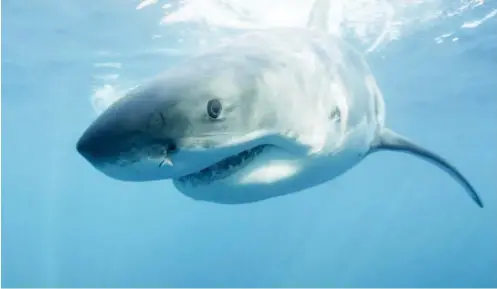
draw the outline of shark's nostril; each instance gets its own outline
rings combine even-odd
[[[124,152],[129,151],[130,147],[129,143],[132,138],[122,133],[118,134],[110,130],[96,129],[93,127],[87,129],[77,142],[76,147],[77,151],[90,162],[95,162],[105,160],[113,159],[120,156]]]

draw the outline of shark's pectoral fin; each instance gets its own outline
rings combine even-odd
[[[371,152],[383,150],[398,151],[409,153],[418,156],[436,165],[451,175],[457,182],[463,186],[471,198],[481,207],[483,207],[483,203],[474,188],[464,176],[452,165],[446,160],[440,156],[421,147],[415,144],[403,137],[388,129],[383,129],[377,141],[373,146]]]

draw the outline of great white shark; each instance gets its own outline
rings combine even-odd
[[[484,206],[474,188],[462,174],[445,159],[385,127],[385,106],[382,94],[362,54],[343,40],[327,32],[329,0],[316,0],[312,7],[306,28],[280,28],[251,31],[226,44],[183,62],[167,70],[162,74],[140,85],[115,102],[88,127],[77,143],[77,149],[94,167],[111,178],[134,182],[172,179],[177,190],[194,199],[226,204],[237,204],[255,202],[304,190],[331,180],[351,169],[367,156],[377,151],[397,151],[409,153],[429,161],[450,174],[465,190],[478,206]]]

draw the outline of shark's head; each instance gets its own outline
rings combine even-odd
[[[297,103],[292,103],[291,98],[284,103],[275,103],[275,99],[282,99],[277,84],[271,82],[271,72],[261,76],[262,71],[267,71],[271,61],[262,57],[252,59],[228,55],[210,55],[198,58],[172,69],[153,80],[136,88],[117,101],[99,116],[83,134],[77,144],[77,150],[96,168],[112,178],[128,181],[146,181],[166,179],[174,179],[176,184],[191,185],[201,189],[233,178],[235,174],[248,176],[255,167],[249,165],[270,153],[283,152],[288,156],[298,155],[301,148],[295,140],[299,133],[293,128],[300,121],[293,116],[303,113],[317,113]]]

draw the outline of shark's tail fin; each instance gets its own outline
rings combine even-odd
[[[478,206],[483,207],[483,203],[474,188],[469,182],[455,167],[442,157],[415,144],[403,137],[388,129],[383,129],[377,142],[373,145],[372,152],[382,150],[399,151],[412,154],[422,158],[434,164],[445,171],[453,177],[459,184],[463,186],[470,197],[476,202]]]

